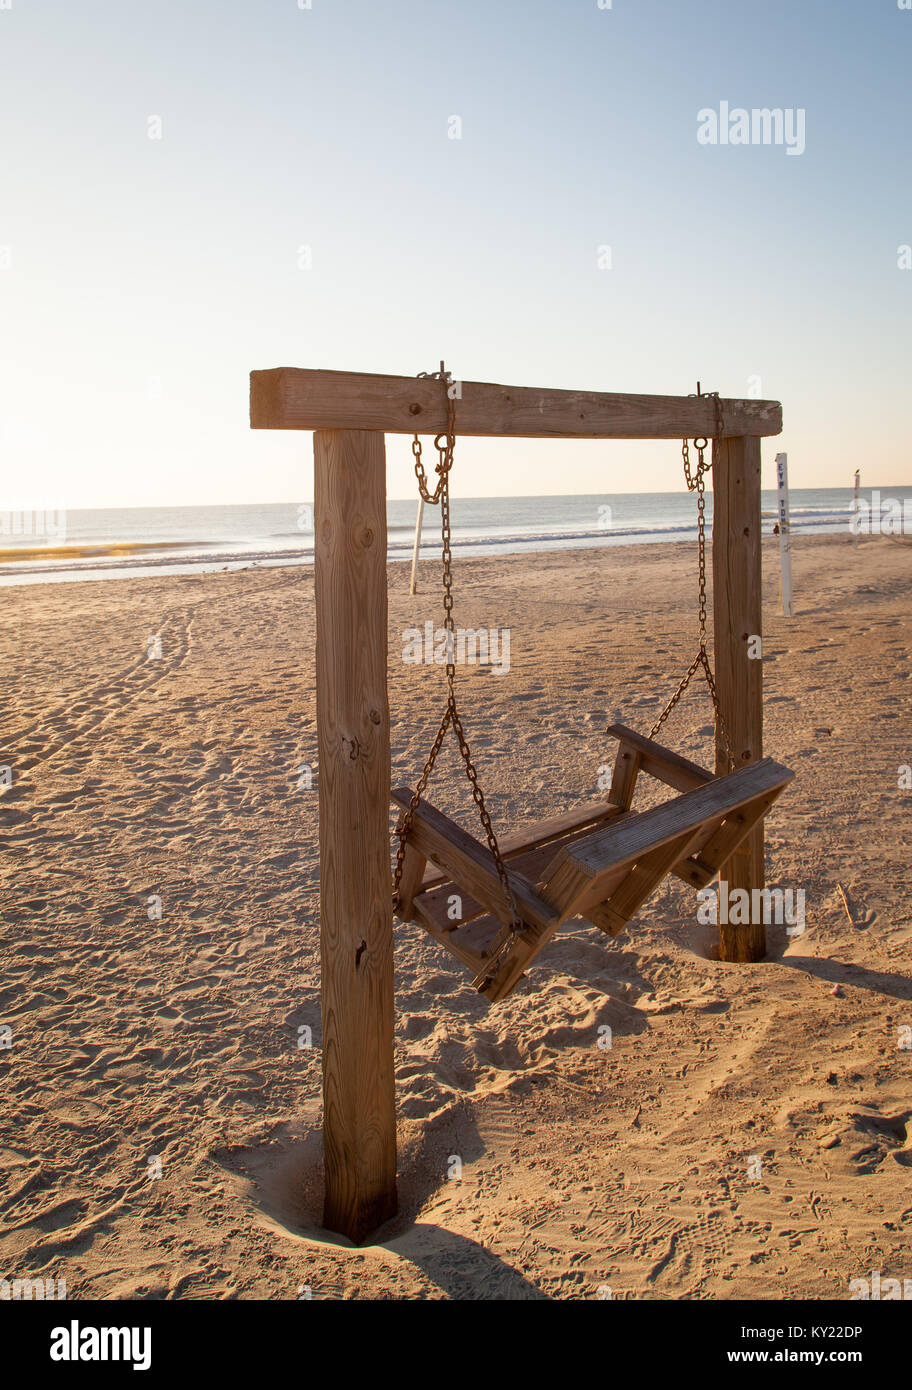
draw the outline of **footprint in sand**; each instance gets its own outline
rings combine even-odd
[[[884,1114],[872,1107],[856,1107],[835,1117],[817,1136],[818,1146],[827,1151],[828,1166],[839,1168],[845,1173],[859,1176],[874,1174],[888,1158],[904,1167],[912,1167],[912,1127],[909,1123],[912,1110],[905,1109],[892,1114]]]

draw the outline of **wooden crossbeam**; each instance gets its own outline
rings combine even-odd
[[[716,430],[715,404],[711,397],[639,395],[514,386],[463,381],[456,402],[456,425],[459,436],[555,438],[679,439],[683,437],[713,436]],[[250,373],[250,422],[253,429],[315,430],[340,428],[410,434],[438,434],[447,428],[444,391],[438,379],[282,367]],[[773,436],[782,432],[782,409],[779,402],[725,398],[722,403],[724,436]]]

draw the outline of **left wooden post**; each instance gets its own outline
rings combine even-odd
[[[314,434],[315,474],[315,572],[320,874],[320,921],[325,1190],[324,1225],[358,1243],[397,1211],[394,1064],[393,942],[389,834],[390,746],[387,682],[387,553],[384,433],[360,430],[317,430]]]

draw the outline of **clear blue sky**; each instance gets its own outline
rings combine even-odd
[[[309,11],[293,0],[16,0],[0,14],[0,246],[9,246],[9,268],[0,269],[0,438],[4,504],[78,506],[295,500],[313,495],[310,435],[249,432],[246,376],[252,367],[295,365],[411,374],[446,362],[465,379],[627,391],[689,393],[697,379],[729,396],[750,395],[752,377],[785,407],[785,434],[764,446],[765,484],[772,484],[775,449],[788,449],[792,486],[849,485],[856,465],[868,484],[912,483],[909,350],[912,271],[897,268],[897,247],[912,242],[910,155],[912,15],[890,0],[615,0],[610,10],[591,0],[313,0]],[[464,495],[660,490],[680,487],[676,444],[463,441],[453,490]],[[697,111],[729,105],[805,109],[806,152],[790,157],[783,146],[699,145]],[[412,495],[407,439],[390,439],[390,495]],[[462,140],[447,138],[450,116],[462,118]],[[312,248],[312,270],[298,268],[299,246]],[[148,117],[161,117],[162,139],[148,139]],[[597,267],[601,245],[611,246],[612,270]]]

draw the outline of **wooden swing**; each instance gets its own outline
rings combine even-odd
[[[699,461],[692,475],[687,440],[683,442],[685,479],[698,498],[700,637],[699,652],[647,738],[618,723],[607,729],[620,743],[607,796],[498,842],[486,806],[456,704],[449,480],[455,443],[455,401],[443,362],[438,377],[447,393],[447,432],[436,437],[438,482],[433,493],[429,492],[417,433],[411,446],[422,500],[441,506],[448,702],[416,790],[397,788],[390,795],[401,811],[393,891],[395,910],[403,921],[415,921],[475,974],[475,988],[493,1003],[506,997],[556,931],[571,918],[583,917],[611,936],[619,934],[669,872],[696,888],[707,886],[760,820],[795,774],[769,757],[718,776],[664,747],[653,739],[699,669],[707,681],[730,770],[735,764],[707,653],[705,565],[705,437],[695,441]],[[453,726],[487,839],[487,848],[422,797],[448,727]],[[643,813],[630,810],[639,773],[643,772],[681,794]],[[717,436],[723,433],[720,404],[716,396]]]

